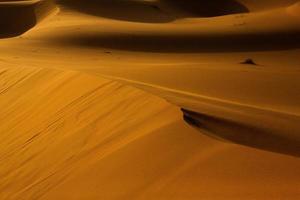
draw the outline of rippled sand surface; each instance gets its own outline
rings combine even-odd
[[[300,199],[300,78],[299,62],[300,44],[300,3],[296,0],[275,0],[271,1],[237,0],[216,1],[176,0],[145,1],[139,0],[92,0],[88,2],[83,0],[59,0],[55,2],[44,0],[40,1],[0,1],[0,200],[67,199],[90,200],[96,199],[237,199]]]

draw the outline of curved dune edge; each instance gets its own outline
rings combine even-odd
[[[1,161],[0,172],[1,177],[0,194],[1,199],[84,199],[197,199],[201,198],[212,199],[238,199],[295,198],[299,197],[299,159],[291,157],[219,142],[202,135],[183,123],[179,109],[156,97],[139,90],[111,81],[97,78],[72,71],[67,71],[33,68],[10,67],[0,69],[0,86],[0,157]],[[216,186],[221,195],[216,197]],[[239,185],[238,191],[235,185]]]
[[[152,0],[149,1],[131,0],[124,1],[120,0],[90,0],[88,5],[84,0],[57,0],[58,4],[65,8],[71,9],[91,15],[113,19],[136,22],[157,23],[167,23],[179,19],[189,17],[211,17],[248,12],[247,8],[237,1],[233,0],[196,1],[192,0]]]
[[[246,13],[251,12],[258,12],[287,7],[299,1],[297,0],[280,0],[264,1],[242,0],[215,0],[211,1],[201,0],[184,0],[186,1],[178,0],[152,0],[148,1],[138,0],[129,0],[125,1],[119,0],[90,0],[88,5],[84,0],[57,0],[58,4],[64,7],[88,14],[100,17],[104,17],[112,19],[140,22],[153,23],[166,23],[183,18],[191,18],[212,17]]]
[[[292,6],[264,11],[262,12],[246,14],[240,14],[218,17],[210,19],[205,18],[185,19],[165,24],[133,23],[116,21],[112,22],[113,27],[101,22],[98,18],[84,16],[77,20],[84,20],[85,22],[80,24],[80,30],[69,27],[61,34],[40,35],[37,33],[36,37],[41,40],[55,45],[68,46],[76,48],[106,48],[125,51],[130,51],[156,53],[222,53],[268,51],[274,51],[300,49],[300,28],[299,15],[295,12],[291,13],[289,10],[297,6],[293,5]],[[64,29],[60,25],[56,29]],[[276,21],[276,23],[270,23],[270,20]]]
[[[292,40],[299,32],[297,7],[286,8],[284,1],[276,0],[276,6],[269,8],[267,1],[244,0],[255,6],[249,9],[251,14],[219,17],[210,19],[186,19],[166,24],[154,24],[122,22],[83,15],[68,10],[19,38],[8,39],[0,41],[0,189],[0,199],[40,199],[44,200],[63,199],[163,199],[250,199],[300,199],[299,171],[300,163],[299,158],[240,146],[211,139],[202,134],[222,133],[246,131],[253,125],[264,128],[261,133],[268,135],[268,130],[284,133],[284,140],[293,138],[291,146],[266,146],[268,139],[258,142],[260,148],[298,156],[293,145],[298,141],[299,103],[299,40]],[[248,33],[246,29],[257,30],[272,36],[276,48],[259,44],[261,40],[253,32],[249,35],[256,40],[255,47],[248,51],[245,44],[229,50],[220,50],[216,44],[210,51],[202,47],[192,48],[194,40],[185,40],[185,36],[201,33],[199,38],[203,41],[212,29],[216,32],[232,30],[236,33]],[[174,106],[157,97],[117,82],[95,77],[107,76],[126,79],[129,84],[162,97],[178,106]],[[160,49],[151,49],[151,34],[160,36],[160,32],[164,33]],[[130,38],[123,37],[125,33],[140,35],[144,38],[135,50]],[[201,131],[195,130],[183,122],[179,106],[185,108],[185,119]],[[106,37],[114,33],[120,35],[121,48],[110,45],[116,42],[114,37]],[[185,46],[167,41],[166,36],[175,35]],[[282,37],[288,33],[287,43],[275,40],[277,32]],[[219,102],[182,95],[195,94]],[[256,65],[245,64],[246,58],[251,58]],[[167,92],[148,85],[172,89]],[[237,143],[240,138],[235,135],[232,139]],[[75,71],[88,72],[88,76]],[[108,46],[102,43],[109,38]],[[270,23],[274,16],[277,23]],[[164,44],[176,50],[172,52]],[[245,19],[249,25],[243,25]]]
[[[7,61],[21,64],[25,66],[52,67],[82,71],[95,75],[105,76],[114,79],[132,83],[136,86],[140,86],[147,91],[158,90],[155,94],[166,99],[180,107],[219,119],[234,121],[238,124],[258,128],[263,133],[257,135],[263,139],[265,145],[255,145],[256,139],[248,139],[251,135],[247,134],[248,142],[238,141],[244,136],[237,134],[233,141],[275,151],[284,152],[284,147],[287,143],[274,148],[273,141],[268,140],[270,135],[279,140],[283,138],[288,141],[288,147],[294,150],[287,150],[293,155],[299,155],[299,101],[300,97],[297,92],[299,88],[299,76],[297,56],[288,56],[299,52],[299,19],[290,10],[298,9],[296,4],[287,8],[271,9],[263,12],[219,17],[211,19],[188,19],[168,24],[126,23],[95,18],[70,12],[57,17],[59,20],[54,19],[49,23],[18,40],[8,40],[2,43],[4,49],[12,48],[13,55],[23,56],[22,61],[12,59]],[[169,64],[162,64],[160,60],[156,64],[152,62],[151,45],[159,38],[161,42],[153,44],[165,53],[174,54],[166,56],[170,59],[163,61]],[[269,56],[267,63],[251,66],[246,65],[236,57],[256,56],[261,53],[262,57]],[[112,55],[111,49],[120,49],[104,44],[108,41],[115,45],[124,45],[122,49],[131,60],[127,62],[118,61],[123,52],[117,52]],[[195,54],[193,58],[184,60],[185,64],[178,64],[172,60],[182,53],[187,53],[185,50]],[[227,55],[233,56],[234,61],[215,63],[211,61]],[[277,51],[292,61],[286,61],[279,66],[274,66],[281,61],[273,61],[279,57]],[[196,54],[210,54],[214,56],[205,64]],[[147,49],[137,56],[134,54],[142,49],[134,49],[134,45]],[[144,59],[140,64],[134,62],[140,56]],[[179,41],[186,46],[181,46],[172,41]],[[181,51],[170,52],[175,47]],[[270,19],[276,20],[276,24],[270,23]],[[246,24],[236,26],[237,21]],[[249,43],[255,47],[250,49]],[[243,52],[243,56],[235,56]],[[138,37],[142,40],[137,44]],[[268,149],[268,142],[272,143]],[[28,46],[27,52],[24,47]],[[170,94],[169,90],[175,91]],[[128,32],[132,34],[127,37]],[[158,88],[167,88],[162,90]]]
[[[281,122],[279,121],[287,118],[283,117],[279,118],[279,120],[275,118],[269,121],[266,120],[256,119],[255,123],[247,121],[240,122],[242,120],[232,119],[230,120],[214,116],[210,112],[210,115],[195,112],[184,109],[182,109],[185,121],[192,126],[198,129],[202,132],[212,137],[227,141],[252,147],[266,150],[295,156],[300,157],[299,143],[298,138],[289,137],[290,134],[295,134],[299,132],[297,126],[292,127],[287,124],[280,124],[274,128],[274,125],[268,127],[268,124],[276,122]],[[287,132],[287,128],[283,128],[283,130],[277,130],[284,125],[289,129]],[[298,122],[298,120],[292,119],[288,119],[287,122],[293,121]],[[273,115],[268,115],[264,113],[266,119]],[[249,112],[247,115],[251,115]]]
[[[227,101],[224,99],[219,99],[188,92],[137,81],[111,76],[102,76],[106,78],[122,82],[152,93],[165,99],[177,106],[182,107],[185,121],[189,124],[201,130],[201,132],[213,137],[218,137],[235,143],[262,149],[300,157],[300,147],[299,149],[300,140],[299,135],[300,131],[300,127],[299,123],[300,117],[299,113],[295,112],[287,112],[284,110],[274,110],[263,107],[255,107],[255,105],[247,105],[236,102]]]
[[[0,32],[0,38],[14,37],[22,34],[29,30],[38,24],[42,20],[46,17],[56,12],[57,12],[57,8],[52,0],[21,0],[17,1],[0,1],[0,25],[1,23]]]

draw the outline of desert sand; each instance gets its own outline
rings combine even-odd
[[[300,199],[300,69],[300,2],[296,0],[245,0],[229,1],[163,0],[159,1],[123,0],[59,0],[55,2],[45,0],[41,1],[0,1],[0,127],[0,199],[22,199],[26,200],[43,199],[78,199],[82,200],[103,199]]]

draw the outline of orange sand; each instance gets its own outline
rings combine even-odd
[[[145,1],[93,0],[88,4],[82,0],[59,0],[60,13],[42,20],[56,10],[51,1],[0,1],[0,11],[7,11],[7,5],[19,15],[18,9],[27,10],[28,18],[23,17],[17,31],[1,26],[0,50],[0,200],[64,199],[97,200],[102,199],[300,199],[300,104],[299,54],[300,50],[300,25],[299,4],[297,0],[254,1],[247,0],[229,1],[214,5],[205,1],[188,0],[185,4],[178,0]],[[184,122],[180,108],[187,109],[185,118],[192,126]],[[11,24],[21,17],[8,14]],[[34,28],[19,37],[7,38],[23,33],[37,24]],[[243,63],[247,59],[251,59],[255,65]],[[253,147],[239,146],[224,140]]]

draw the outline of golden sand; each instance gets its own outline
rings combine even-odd
[[[60,12],[53,16],[57,9],[51,1],[0,1],[0,23],[13,24],[13,28],[3,25],[0,29],[0,97],[0,200],[67,199],[89,200],[98,199],[248,199],[300,199],[300,105],[300,85],[299,72],[300,35],[299,4],[297,0],[256,1],[252,0],[219,1],[215,4],[204,1],[188,0],[183,2],[178,0],[145,1],[95,0],[88,2],[81,0],[57,0]],[[185,115],[185,123],[181,107]]]

